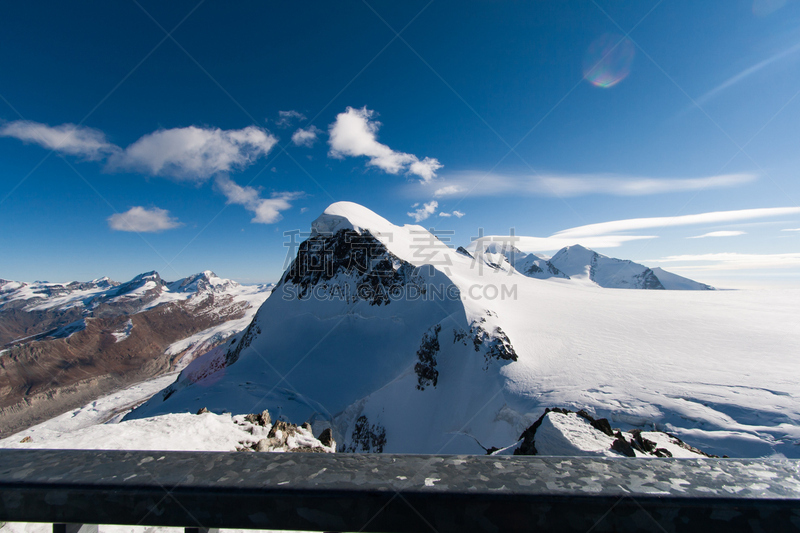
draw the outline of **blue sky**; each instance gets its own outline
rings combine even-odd
[[[286,231],[303,230],[334,200],[357,201],[392,221],[454,231],[453,244],[465,244],[479,233],[529,235],[528,250],[551,254],[571,239],[615,257],[637,260],[719,286],[800,285],[800,230],[800,208],[800,0],[528,2],[387,1],[230,4],[209,0],[202,2],[49,3],[4,4],[0,26],[0,277],[8,279],[86,280],[106,275],[121,281],[151,269],[170,280],[206,269],[248,283],[277,280],[284,267]]]

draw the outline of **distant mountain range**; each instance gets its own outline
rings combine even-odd
[[[526,254],[513,246],[498,241],[475,241],[463,251],[471,256],[480,253],[489,258],[494,257],[494,265],[500,269],[500,263],[506,263],[525,276],[541,279],[558,278],[576,280],[606,288],[627,289],[675,290],[714,290],[711,286],[668,272],[660,268],[651,269],[634,261],[611,258],[579,245],[568,246],[560,250],[549,260],[532,253]]]
[[[247,325],[256,311],[271,292],[272,285],[244,286],[206,271],[174,282],[165,282],[157,272],[144,273],[125,283],[119,283],[106,278],[83,282],[61,283],[0,281],[0,431],[3,435],[77,406],[120,387],[164,373],[210,349]]]

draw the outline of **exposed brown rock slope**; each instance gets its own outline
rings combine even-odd
[[[0,437],[4,437],[85,404],[105,394],[164,373],[174,368],[187,350],[167,355],[166,350],[173,343],[228,321],[243,318],[251,304],[223,291],[201,290],[184,300],[167,302],[140,312],[136,311],[152,304],[157,296],[169,290],[156,274],[157,284],[150,290],[137,292],[136,297],[119,299],[116,292],[122,286],[112,285],[110,294],[73,307],[39,309],[47,296],[6,302],[0,311]],[[77,323],[76,331],[59,329],[70,323]]]

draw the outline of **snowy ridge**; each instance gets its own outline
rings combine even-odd
[[[652,269],[632,261],[611,258],[579,245],[569,246],[559,250],[550,260],[532,253],[526,254],[511,244],[514,238],[493,236],[476,239],[463,251],[492,268],[507,271],[511,267],[525,276],[541,279],[559,278],[572,280],[576,283],[620,289],[691,290],[713,290],[713,287],[682,277],[659,268]]]
[[[14,307],[29,311],[56,310],[65,310],[75,307],[91,310],[101,305],[110,303],[141,302],[142,306],[137,311],[149,309],[166,302],[187,300],[197,296],[212,294],[228,294],[234,296],[247,296],[257,291],[269,290],[271,286],[242,286],[234,281],[218,277],[213,271],[206,271],[172,282],[164,282],[158,272],[152,271],[139,275],[125,283],[114,282],[105,277],[87,282],[54,283],[37,281],[32,283],[7,281],[0,282],[0,310]]]
[[[792,378],[799,369],[785,354],[800,352],[800,334],[791,325],[800,315],[800,299],[788,294],[702,291],[608,291],[597,286],[605,280],[603,255],[573,247],[562,256],[565,274],[585,275],[585,284],[563,279],[531,279],[511,267],[506,254],[495,269],[464,250],[451,250],[418,225],[395,226],[362,207],[344,202],[331,205],[314,223],[315,234],[301,247],[295,260],[245,331],[189,365],[174,383],[126,417],[130,419],[196,410],[206,405],[213,412],[247,413],[256,403],[293,420],[307,420],[315,428],[332,427],[341,450],[419,453],[476,453],[511,446],[548,406],[584,409],[626,428],[664,429],[709,452],[734,456],[800,455],[800,388]]]

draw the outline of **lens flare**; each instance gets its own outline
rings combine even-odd
[[[635,52],[635,47],[631,40],[620,35],[610,34],[604,34],[593,42],[589,47],[583,60],[583,70],[584,78],[597,87],[610,88],[617,84],[629,75]]]

